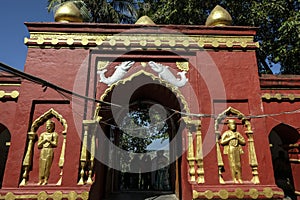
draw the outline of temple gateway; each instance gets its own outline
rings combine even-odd
[[[259,45],[254,39],[257,28],[231,26],[231,16],[222,8],[217,6],[208,18],[205,25],[157,25],[149,18],[145,16],[139,19],[136,24],[108,24],[82,23],[78,17],[59,13],[56,17],[56,22],[25,22],[31,36],[23,41],[29,49],[23,73],[1,63],[0,86],[0,108],[2,114],[0,118],[0,199],[10,200],[17,199],[63,199],[102,200],[125,199],[180,199],[184,200],[201,199],[300,199],[300,171],[299,136],[300,76],[259,75],[255,52]]]

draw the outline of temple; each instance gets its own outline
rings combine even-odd
[[[84,23],[75,15],[60,13],[56,15],[56,22],[25,22],[31,36],[23,40],[29,49],[23,73],[1,63],[0,86],[0,149],[0,199],[10,200],[17,199],[80,199],[85,200],[142,199],[280,199],[285,198],[300,199],[300,137],[299,133],[300,77],[295,75],[263,75],[258,73],[256,54],[259,43],[254,40],[257,28],[249,27],[231,26],[231,16],[218,5],[208,18],[205,25],[157,25],[145,15],[135,24],[108,24]]]

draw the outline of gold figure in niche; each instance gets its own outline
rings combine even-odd
[[[244,138],[243,137],[240,133],[236,131],[236,124],[235,120],[231,119],[227,121],[228,123],[228,130],[223,133],[221,137],[220,143],[224,146],[224,154],[228,155],[229,164],[233,181],[235,182],[233,183],[242,183],[241,168],[241,154],[244,154],[243,150],[241,146],[246,144],[244,143],[246,143]]]
[[[39,181],[38,185],[46,185],[48,182],[51,167],[53,160],[54,154],[54,150],[57,146],[58,140],[58,134],[54,131],[55,129],[55,123],[51,120],[47,120],[46,125],[46,132],[43,132],[40,136],[38,142],[38,148],[41,149],[40,155],[39,166]]]

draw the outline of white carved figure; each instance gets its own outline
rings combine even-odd
[[[178,87],[180,87],[184,86],[187,82],[188,80],[185,75],[186,73],[185,71],[179,72],[176,74],[180,76],[180,78],[176,78],[168,68],[168,66],[165,66],[159,63],[155,63],[154,61],[150,61],[149,64],[152,69],[156,72],[157,72],[160,78],[165,80],[174,85]]]
[[[123,62],[119,65],[115,66],[115,71],[112,75],[111,77],[105,77],[104,73],[108,70],[106,69],[104,69],[97,72],[98,75],[99,73],[100,79],[99,81],[104,83],[108,85],[109,86],[114,83],[123,78],[129,69],[135,62],[133,61],[126,61],[124,62]]]

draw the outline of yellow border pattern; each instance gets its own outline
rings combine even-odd
[[[64,193],[61,191],[57,191],[52,194],[48,194],[46,191],[42,191],[37,194],[27,194],[17,195],[12,192],[9,192],[4,195],[0,195],[0,200],[6,200],[25,199],[31,199],[44,200],[48,199],[59,200],[64,199],[73,200],[77,199],[88,200],[89,194],[88,190],[81,193],[76,193],[75,191],[71,191],[68,193]]]
[[[82,33],[44,32],[30,32],[30,38],[24,38],[24,43],[29,46],[42,46],[71,47],[75,45],[83,47],[92,46],[105,45],[109,47],[130,47],[153,48],[161,49],[162,48],[172,49],[183,48],[195,49],[204,48],[209,46],[215,48],[222,47],[233,48],[231,47],[248,48],[259,48],[259,43],[253,41],[253,36],[232,36],[210,35],[182,35],[178,36],[177,34],[136,34],[132,35],[127,33],[122,33],[114,35],[110,34]]]
[[[284,193],[279,191],[273,191],[272,188],[266,187],[261,191],[256,190],[258,189],[252,188],[251,188],[247,191],[244,190],[240,188],[236,188],[234,191],[230,192],[224,189],[218,190],[220,191],[215,191],[207,190],[203,192],[199,192],[195,190],[193,190],[193,199],[203,198],[210,199],[214,198],[215,197],[223,199],[233,198],[237,197],[236,198],[242,199],[247,196],[253,199],[257,199],[259,196],[263,196],[267,198],[271,198],[275,195],[284,195]]]
[[[19,92],[15,90],[11,92],[6,92],[2,90],[0,90],[0,99],[6,97],[4,96],[9,96],[9,97],[14,99],[18,98],[19,94]]]
[[[285,94],[275,93],[277,94],[264,93],[261,97],[262,99],[269,100],[283,100],[283,99],[292,101],[297,100],[299,100],[300,99],[300,95],[294,94]]]

